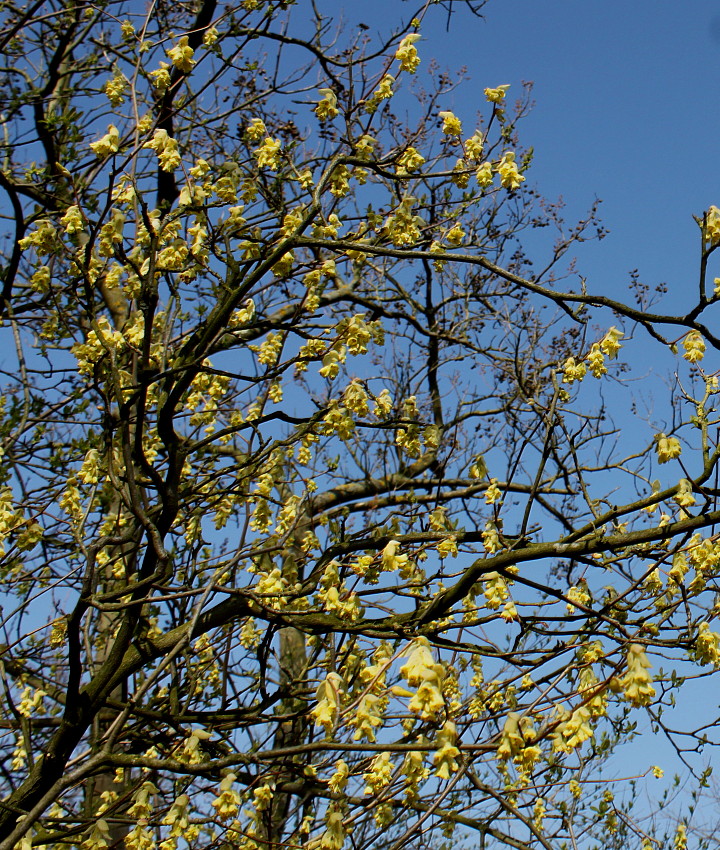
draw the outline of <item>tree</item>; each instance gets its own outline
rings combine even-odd
[[[80,845],[86,850],[194,847],[307,848],[438,846],[444,836],[486,847],[620,846],[638,834],[646,847],[660,846],[602,772],[603,762],[644,713],[681,748],[701,748],[707,732],[669,729],[662,717],[684,675],[711,676],[720,658],[717,618],[717,377],[702,370],[705,347],[720,348],[702,318],[719,297],[705,279],[720,238],[720,210],[701,218],[700,293],[684,315],[663,315],[640,286],[627,304],[591,292],[569,262],[574,245],[603,233],[594,213],[572,227],[527,184],[532,151],[521,149],[517,126],[529,104],[490,80],[477,118],[449,111],[454,80],[421,53],[425,19],[479,15],[483,3],[426,3],[379,40],[366,29],[343,32],[321,4],[154,2],[142,16],[134,3],[3,3],[3,212],[12,225],[4,250],[2,306],[6,333],[1,514],[4,611],[3,802],[0,808],[0,848]],[[657,421],[634,420],[621,393],[628,368],[622,347],[636,335],[671,361],[679,376]],[[522,249],[527,232],[553,230],[556,242],[533,260]]]

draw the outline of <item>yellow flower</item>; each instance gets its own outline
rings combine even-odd
[[[185,73],[189,73],[195,65],[194,54],[194,49],[188,45],[188,36],[182,36],[177,45],[167,51],[168,57],[177,69]]]
[[[316,694],[317,704],[310,712],[315,721],[316,725],[322,725],[328,737],[332,734],[338,715],[344,683],[340,675],[334,672],[330,672],[318,688]]]
[[[509,593],[507,585],[503,577],[498,572],[494,571],[486,574],[483,578],[483,593],[488,608],[495,610],[508,599]]]
[[[457,544],[455,536],[451,536],[446,538],[438,543],[435,548],[441,558],[445,558],[449,556],[456,557],[458,553]]]
[[[398,159],[396,170],[398,174],[410,173],[419,169],[425,163],[425,159],[415,148],[411,146],[404,151]]]
[[[683,355],[684,359],[691,363],[696,363],[702,360],[704,356],[706,346],[701,334],[697,331],[691,331],[685,338],[683,342],[683,347],[686,351]]]
[[[472,161],[478,161],[482,158],[484,140],[482,134],[479,130],[476,130],[472,137],[466,140],[463,145],[466,158]]]
[[[267,132],[264,122],[259,118],[254,118],[246,128],[245,132],[249,140],[253,142],[258,142],[266,136]]]
[[[693,657],[699,662],[703,664],[718,664],[720,661],[720,634],[711,631],[708,622],[701,622],[698,627],[698,632],[693,653]]]
[[[328,782],[329,789],[335,793],[343,791],[347,784],[349,776],[349,768],[346,762],[342,758],[336,762],[334,773]]]
[[[678,437],[667,437],[663,432],[655,436],[658,461],[661,465],[679,457],[682,450]]]
[[[104,85],[103,90],[112,106],[118,106],[123,104],[125,100],[125,94],[128,87],[128,81],[120,71],[116,70],[113,76]]]
[[[605,364],[605,358],[599,343],[594,343],[591,348],[586,358],[588,362],[589,368],[594,377],[599,378],[608,372],[607,368]]]
[[[203,44],[205,47],[209,47],[213,45],[218,41],[219,35],[219,30],[214,26],[212,26],[206,30],[203,36]]]
[[[709,208],[706,214],[705,221],[705,237],[712,247],[720,242],[720,209],[714,205]]]
[[[369,414],[368,396],[362,385],[356,381],[352,381],[346,389],[343,398],[343,402],[346,408],[359,416],[364,417]]]
[[[144,144],[143,147],[152,149],[157,153],[159,165],[163,171],[171,172],[178,168],[181,163],[181,158],[179,153],[177,141],[168,134],[167,130],[163,129],[156,129],[152,139]]]
[[[390,759],[390,753],[384,752],[374,757],[369,771],[364,774],[363,778],[366,782],[365,795],[376,795],[384,789],[392,781],[393,765]]]
[[[397,540],[391,540],[383,549],[381,558],[383,571],[392,571],[404,568],[409,560],[409,556],[405,554],[401,555],[397,555],[397,550],[400,545]]]
[[[395,55],[395,59],[399,61],[401,70],[406,71],[411,74],[415,73],[421,61],[414,45],[421,37],[419,33],[412,33],[405,36],[400,43]]]
[[[279,167],[279,157],[282,144],[280,139],[266,138],[263,142],[254,152],[259,168],[267,168],[272,171],[277,171]]]
[[[675,502],[680,506],[685,508],[690,507],[696,504],[696,500],[693,494],[692,486],[689,480],[684,478],[679,481],[678,490],[674,497]]]
[[[450,774],[456,772],[458,768],[458,763],[456,759],[460,752],[456,745],[457,733],[456,726],[454,722],[447,720],[438,734],[436,741],[437,750],[433,758],[433,764],[437,769],[435,775],[441,779],[446,780],[450,778]]]
[[[60,219],[60,223],[65,226],[65,230],[70,236],[80,232],[84,229],[84,222],[79,207],[75,205],[69,206],[66,212]]]
[[[376,111],[382,100],[388,99],[392,97],[394,92],[392,87],[395,81],[392,75],[386,74],[381,80],[378,87],[369,99],[365,103],[365,110],[368,114],[372,114]]]
[[[462,125],[460,120],[450,111],[442,111],[438,114],[443,120],[442,131],[445,135],[452,136],[460,136],[462,132]]]
[[[484,548],[488,552],[492,554],[500,549],[501,543],[497,526],[494,521],[488,520],[481,535]]]
[[[221,781],[218,795],[210,804],[215,808],[217,817],[221,820],[228,820],[236,816],[241,802],[240,794],[232,787],[237,779],[236,775],[230,771]]]
[[[118,129],[115,125],[109,125],[107,134],[97,141],[90,143],[89,147],[95,153],[98,158],[103,159],[119,151],[120,137]]]
[[[500,177],[500,181],[503,188],[514,190],[518,188],[525,179],[519,172],[515,159],[515,152],[506,152],[503,156],[496,170]]]
[[[504,101],[506,93],[511,85],[505,84],[494,88],[485,88],[484,93],[488,101],[494,104],[500,104]]]
[[[575,358],[571,356],[565,362],[563,366],[563,383],[571,384],[577,381],[582,381],[585,376],[587,367],[583,361],[576,362]]]
[[[315,108],[315,114],[321,122],[333,119],[340,113],[337,107],[337,98],[334,92],[329,88],[322,88],[318,90],[322,97]]]
[[[354,147],[355,152],[358,157],[364,160],[370,160],[372,157],[374,149],[377,144],[377,140],[370,135],[364,134],[358,140],[355,144]]]
[[[491,478],[489,485],[485,493],[485,500],[486,504],[493,504],[502,498],[502,493],[497,484],[497,478]]]
[[[619,341],[624,335],[623,333],[613,326],[608,331],[603,339],[600,343],[600,350],[611,359],[615,359],[619,350],[621,347]]]
[[[497,751],[497,758],[504,761],[516,755],[524,746],[525,741],[520,729],[520,715],[516,712],[512,711],[508,713],[501,735],[501,741]]]
[[[475,178],[478,184],[482,188],[487,188],[492,184],[493,178],[492,162],[486,161],[477,168],[475,172]]]
[[[164,93],[172,82],[168,68],[170,67],[168,63],[160,62],[160,67],[157,69],[150,72],[150,77],[152,78],[154,87],[160,93]]]
[[[625,696],[634,707],[647,706],[655,695],[655,690],[652,685],[652,680],[647,670],[652,666],[649,661],[642,645],[638,644],[631,644],[628,649],[627,659],[628,669],[621,681]]]
[[[325,817],[326,829],[321,838],[320,843],[321,850],[341,850],[344,843],[346,834],[343,819],[343,811],[340,804],[333,800],[329,805]],[[250,846],[258,847],[254,841]]]
[[[454,247],[457,247],[461,245],[466,235],[462,228],[456,223],[446,234],[445,238],[450,245]]]

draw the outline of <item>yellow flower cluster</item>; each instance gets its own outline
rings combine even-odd
[[[713,205],[708,210],[705,217],[705,239],[709,242],[711,246],[717,245],[720,241],[720,209]]]
[[[217,817],[222,821],[228,820],[236,816],[240,805],[241,799],[240,795],[237,790],[233,787],[237,778],[235,773],[228,772],[221,781],[218,794],[211,804],[215,808]]]
[[[355,429],[355,423],[352,417],[344,407],[339,404],[336,400],[332,400],[330,404],[327,412],[323,418],[323,432],[327,435],[336,434],[340,439],[345,441],[350,439]]]
[[[488,553],[492,554],[501,548],[501,543],[497,524],[492,520],[488,520],[481,535],[483,546]],[[487,578],[492,574],[488,574]]]
[[[703,664],[713,664],[717,665],[720,661],[720,634],[711,631],[708,622],[701,622],[698,627],[698,632],[693,650],[693,657],[699,662]]]
[[[161,170],[168,172],[173,172],[181,165],[181,159],[177,141],[168,134],[167,130],[163,129],[156,129],[152,139],[145,143],[143,147],[152,149],[156,152]]]
[[[579,585],[570,587],[567,593],[568,604],[566,606],[568,613],[573,615],[578,609],[575,603],[586,607],[590,602],[592,600],[588,591],[587,584],[583,582]]]
[[[620,681],[626,698],[633,706],[638,707],[648,705],[655,695],[655,691],[650,674],[646,671],[652,666],[648,659],[643,646],[639,644],[631,644],[628,649],[627,656],[628,669]]]
[[[369,769],[363,776],[364,781],[366,782],[365,795],[370,795],[377,796],[383,789],[389,785],[392,780],[393,770],[394,766],[390,758],[390,753],[384,752],[374,757]]]
[[[118,152],[120,143],[120,135],[117,127],[112,124],[108,126],[108,132],[102,138],[95,142],[91,142],[89,146],[99,159],[104,159],[113,154]]]
[[[682,357],[692,364],[699,362],[703,359],[706,347],[703,337],[698,331],[691,331],[685,338],[683,342],[684,353]]]
[[[363,610],[356,592],[348,590],[344,582],[340,580],[337,561],[331,561],[327,566],[321,581],[321,588],[318,593],[318,598],[327,612],[334,614],[340,618],[352,622],[357,621],[362,616]],[[278,528],[278,533],[286,533],[285,529]]]
[[[511,710],[507,716],[501,733],[501,737],[496,756],[501,761],[506,761],[512,758],[524,774],[528,772],[541,756],[541,750],[534,742],[536,735],[531,717],[521,715],[517,712]]]
[[[502,499],[502,492],[498,486],[496,478],[491,478],[489,485],[485,493],[485,504],[494,504]]]
[[[465,158],[472,162],[477,162],[482,158],[484,143],[483,134],[477,129],[474,134],[464,142],[463,146]]]
[[[485,598],[487,607],[494,610],[500,607],[509,597],[509,592],[507,584],[504,578],[498,572],[494,571],[486,574],[483,578],[483,594]]]
[[[401,201],[397,209],[385,220],[384,229],[393,244],[399,247],[405,247],[415,244],[420,238],[421,234],[420,227],[424,225],[424,221],[414,213],[415,198],[408,196]]]
[[[268,137],[263,142],[254,152],[257,162],[259,168],[266,168],[271,171],[277,171],[279,168],[280,158],[279,160],[282,145],[281,140]]]
[[[560,706],[556,707],[556,712],[560,722],[556,727],[552,734],[553,749],[560,752],[569,753],[593,736],[593,730],[590,724],[591,712],[587,705],[582,705],[571,711]]]
[[[177,44],[166,52],[168,56],[175,68],[187,74],[191,71],[195,64],[193,48],[189,46],[189,40],[188,36],[182,36]]]
[[[508,83],[494,88],[485,88],[484,93],[487,100],[491,103],[498,105],[502,103],[510,86]]]
[[[169,70],[170,64],[165,62],[160,62],[157,69],[150,71],[150,78],[151,76],[155,88],[159,94],[163,94],[168,88],[171,82],[171,78]]]
[[[51,220],[45,219],[40,219],[35,224],[35,228],[29,235],[22,238],[19,242],[19,246],[24,250],[31,246],[34,247],[38,255],[49,255],[53,254],[57,247],[58,241],[58,234]]]
[[[344,684],[341,676],[334,672],[330,672],[319,686],[316,693],[317,704],[310,712],[316,724],[324,727],[327,737],[331,736],[337,722]]]
[[[331,88],[322,88],[318,90],[322,98],[315,107],[315,114],[321,122],[333,119],[339,114],[339,110],[337,106],[337,97]]]
[[[94,328],[89,331],[85,343],[77,343],[71,347],[71,351],[78,361],[78,370],[80,374],[91,375],[95,364],[101,360],[106,354],[117,350],[125,345],[123,334],[111,327],[107,317],[101,316],[97,321]]]
[[[449,556],[456,557],[458,553],[456,536],[452,535],[447,537],[438,543],[435,548],[441,559],[443,559]]]
[[[398,160],[396,170],[399,175],[411,173],[418,170],[425,162],[425,158],[418,152],[416,148],[410,146],[403,151]]]
[[[457,739],[457,733],[456,724],[449,720],[447,720],[438,734],[435,742],[437,749],[433,758],[433,764],[436,769],[435,775],[441,779],[446,780],[450,778],[450,774],[456,772],[458,768],[457,758],[460,754],[460,751],[456,745]]]
[[[117,69],[116,69],[113,75],[105,84],[103,90],[113,108],[123,104],[125,100],[125,95],[128,88],[128,82],[124,75]]]
[[[445,674],[443,666],[435,662],[429,642],[426,638],[422,637],[416,639],[407,654],[408,660],[400,669],[400,673],[410,686],[418,689],[409,704],[409,710],[424,720],[430,720],[446,705],[442,693],[442,686]]]
[[[459,247],[464,241],[466,234],[462,229],[459,224],[455,224],[445,235],[445,238],[449,245],[453,247]]]
[[[399,61],[401,70],[405,71],[411,74],[415,73],[421,61],[414,45],[421,37],[419,33],[410,33],[403,38],[400,43],[395,54],[395,59]]]
[[[681,453],[682,448],[678,438],[673,436],[667,437],[663,432],[655,436],[656,447],[658,459],[658,463],[663,464],[679,457]]]
[[[498,165],[496,170],[500,177],[501,187],[511,190],[516,190],[525,179],[520,173],[517,165],[515,161],[515,152],[506,152]]]
[[[586,365],[583,361],[576,362],[576,358],[572,356],[567,358],[563,366],[563,383],[572,384],[577,381],[578,382],[584,378],[587,370]]]
[[[181,838],[189,826],[189,809],[190,799],[187,794],[180,794],[173,802],[162,822],[165,825],[171,827],[169,834],[170,839]]]
[[[691,507],[696,504],[696,500],[692,488],[691,482],[688,479],[684,478],[679,481],[677,492],[674,497],[675,502],[680,506],[684,508]]]
[[[377,88],[365,103],[365,111],[369,114],[373,114],[383,100],[389,99],[394,95],[393,86],[395,79],[392,75],[386,74],[380,81]]]
[[[449,111],[441,111],[438,116],[443,119],[442,130],[444,134],[452,137],[456,137],[462,135],[462,125],[460,119],[455,116],[453,112]]]
[[[396,554],[400,544],[395,540],[391,540],[382,551],[381,560],[382,570],[385,572],[393,572],[398,571],[403,578],[411,567],[408,554]]]

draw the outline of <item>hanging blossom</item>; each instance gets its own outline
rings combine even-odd
[[[678,438],[673,436],[667,437],[663,432],[655,436],[658,459],[658,463],[663,464],[679,457],[682,450],[680,442]]]
[[[484,93],[488,102],[498,105],[502,103],[510,86],[508,83],[494,88],[485,88]]]
[[[453,137],[460,136],[462,133],[462,125],[460,119],[455,116],[453,112],[449,111],[441,111],[438,116],[443,119],[442,132],[446,135]]]
[[[649,705],[656,693],[652,683],[652,679],[648,671],[652,666],[641,644],[631,644],[628,649],[627,660],[628,668],[620,683],[627,699],[633,706],[638,707]]]
[[[705,352],[706,346],[701,334],[697,331],[691,331],[685,338],[683,342],[684,353],[683,356],[687,361],[694,364],[702,360]]]
[[[520,173],[517,165],[515,161],[515,152],[506,152],[497,167],[497,173],[499,174],[502,187],[511,190],[516,190],[525,179]]]
[[[108,132],[102,138],[95,142],[89,144],[90,149],[94,152],[99,159],[104,159],[113,154],[118,152],[120,143],[120,135],[117,127],[112,124],[108,126]]]
[[[405,36],[400,43],[395,55],[395,59],[399,61],[401,70],[414,74],[419,66],[421,60],[414,45],[421,37],[419,33],[412,33]]]
[[[177,45],[167,51],[168,57],[177,69],[185,73],[189,73],[195,65],[194,54],[193,48],[189,46],[188,40],[188,36],[182,36]]]

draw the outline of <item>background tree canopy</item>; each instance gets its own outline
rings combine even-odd
[[[720,238],[720,209],[701,214],[700,283],[681,316],[659,313],[640,284],[621,302],[598,293],[572,269],[576,243],[604,235],[594,213],[570,224],[528,184],[532,153],[518,136],[528,97],[494,80],[482,81],[477,114],[453,114],[449,103],[456,80],[423,52],[422,29],[477,21],[483,2],[397,4],[383,34],[339,27],[330,5],[256,0],[93,4],[52,2],[2,3],[2,212],[9,225],[2,262],[3,394],[0,524],[3,593],[0,848],[156,849],[442,847],[444,842],[491,848],[684,847],[686,824],[634,815],[635,796],[601,774],[603,763],[643,714],[679,748],[700,749],[709,735],[701,719],[671,730],[662,717],[685,677],[712,676],[720,660],[718,591],[718,378],[705,365],[720,343],[703,319],[720,292],[710,270]],[[632,337],[672,363],[673,381],[653,388],[665,431],[616,400],[629,371],[622,346]],[[553,232],[547,252],[528,257],[523,248],[533,231]]]

